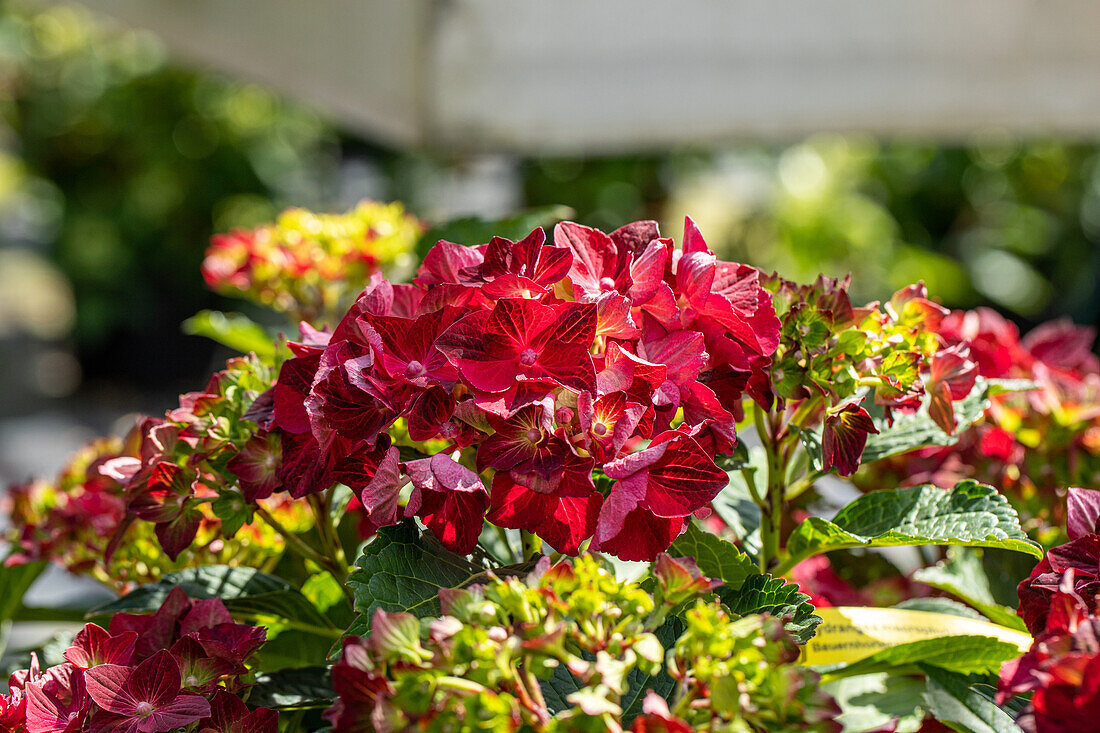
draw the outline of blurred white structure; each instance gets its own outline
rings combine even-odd
[[[917,135],[956,140],[992,127],[1010,132],[1092,136],[1100,129],[1100,4],[1092,0],[873,0],[675,0],[554,0],[547,2],[484,0],[83,0],[84,4],[126,23],[156,31],[179,56],[215,69],[263,82],[314,104],[370,138],[398,146],[473,151],[592,153],[666,148],[672,145],[790,137],[826,130]]]

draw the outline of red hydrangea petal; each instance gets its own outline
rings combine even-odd
[[[513,481],[509,475],[502,472],[494,476],[488,521],[498,526],[531,531],[544,540],[558,552],[575,555],[579,552],[580,544],[593,535],[603,500],[602,494],[592,490],[587,496],[569,497],[535,492]]]

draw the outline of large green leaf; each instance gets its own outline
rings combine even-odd
[[[241,313],[227,313],[211,310],[203,310],[182,323],[182,330],[187,334],[208,338],[242,353],[254,352],[259,358],[269,361],[274,359],[276,352],[275,340],[266,332],[264,328]]]
[[[255,706],[284,710],[321,708],[329,706],[335,696],[332,688],[330,674],[328,668],[323,666],[315,666],[291,669],[284,669],[274,673],[258,675],[255,684],[250,688],[249,703]]]
[[[287,669],[325,665],[329,660],[329,652],[333,645],[333,638],[332,634],[324,635],[283,627],[268,627],[268,641],[257,651],[254,661],[257,668],[264,673],[274,673]]]
[[[883,730],[896,721],[896,731],[912,732],[920,728],[924,715],[921,705],[926,686],[924,681],[914,676],[893,675],[886,673],[876,673],[832,680],[823,684],[823,689],[835,698],[842,711],[836,719],[843,727],[843,733],[861,733],[874,730]]]
[[[989,636],[965,635],[956,635],[923,639],[899,644],[880,650],[869,656],[852,663],[830,670],[829,674],[835,676],[845,676],[889,671],[898,672],[914,669],[919,662],[956,672],[967,673],[992,673],[998,671],[1002,663],[1020,656],[1020,649],[1016,644]]]
[[[1007,627],[1026,631],[1026,626],[1014,610],[998,603],[991,590],[988,577],[983,569],[979,550],[972,550],[965,548],[955,548],[946,561],[933,566],[919,569],[913,575],[913,579],[953,595],[972,606],[994,622]]]
[[[756,563],[736,546],[693,524],[689,524],[687,531],[676,539],[666,552],[673,557],[688,557],[694,559],[703,575],[722,581],[730,588],[735,589],[739,588],[746,578],[759,573]]]
[[[398,525],[381,528],[375,538],[366,545],[355,564],[356,568],[347,580],[355,598],[355,610],[360,614],[347,633],[366,633],[375,610],[380,608],[390,612],[407,611],[421,618],[440,615],[441,610],[438,594],[439,589],[457,587],[471,582],[485,571],[463,557],[447,550],[430,534],[421,535],[415,524],[408,521]]]
[[[966,480],[950,491],[929,485],[872,492],[857,499],[840,511],[832,521],[817,517],[806,518],[789,538],[786,549],[787,557],[775,573],[782,574],[807,557],[836,550],[859,547],[879,547],[905,545],[958,545],[999,548],[1023,552],[1042,558],[1042,547],[1029,539],[1020,527],[1018,516],[1006,499],[989,486]]]
[[[489,242],[492,237],[497,236],[519,241],[537,227],[550,226],[574,215],[574,211],[566,206],[554,205],[529,209],[507,218],[493,220],[476,217],[464,217],[434,226],[421,237],[417,246],[417,252],[421,257],[440,240],[444,240],[467,245],[477,245]]]
[[[560,665],[554,669],[550,678],[545,680],[540,679],[539,684],[549,711],[554,714],[567,709],[572,705],[565,699],[571,694],[582,689],[580,682],[564,665]]]
[[[955,729],[967,733],[1022,733],[1009,714],[996,705],[994,701],[976,690],[967,676],[947,671],[928,664],[919,664],[920,669],[927,675],[927,688],[923,698],[924,704],[933,717]]]
[[[747,577],[738,589],[722,586],[715,592],[728,609],[739,616],[766,613],[787,618],[786,628],[799,643],[806,643],[814,634],[822,619],[814,614],[814,608],[809,602],[809,596],[800,592],[798,586],[782,579],[763,574],[755,574]]]
[[[10,620],[21,609],[23,596],[34,582],[44,571],[47,565],[45,561],[35,562],[9,566],[4,566],[0,559],[0,616],[0,623]]]
[[[140,587],[112,602],[98,607],[89,612],[90,617],[120,612],[155,611],[175,586],[180,586],[190,597],[199,599],[220,598],[234,616],[257,620],[275,619],[278,625],[331,638],[339,636],[339,630],[297,589],[277,577],[249,568],[216,565],[193,568],[167,574],[161,581]]]

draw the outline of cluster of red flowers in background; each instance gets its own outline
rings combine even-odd
[[[248,672],[244,662],[266,641],[265,629],[235,623],[220,599],[191,600],[178,586],[167,595],[159,610],[151,614],[122,613],[114,615],[107,629],[87,623],[64,654],[65,662],[42,671],[33,655],[31,667],[12,674],[6,695],[0,695],[0,730],[16,733],[42,731],[61,733],[149,733],[197,725],[199,730],[220,733],[277,733],[278,713],[264,708],[250,710],[237,694],[245,688],[240,677]]]
[[[340,481],[356,490],[376,527],[416,515],[450,548],[467,553],[476,543],[486,515],[497,526],[530,529],[560,551],[574,553],[591,536],[594,548],[629,559],[649,559],[672,542],[692,513],[704,510],[728,479],[712,458],[733,450],[742,394],[758,395],[779,336],[779,323],[756,268],[718,261],[688,219],[682,250],[660,236],[653,222],[637,222],[608,234],[570,222],[556,226],[552,244],[539,229],[518,243],[499,238],[476,248],[441,241],[427,256],[411,285],[394,285],[377,276],[331,334],[308,329],[279,374],[268,425],[283,432],[280,477],[293,496],[304,496]],[[400,417],[413,441],[440,441],[436,455],[403,460],[387,433]],[[606,497],[593,481],[594,473],[611,484]],[[408,482],[413,487],[403,512],[398,498]],[[478,474],[492,471],[491,490]]]
[[[372,273],[410,259],[409,254],[423,230],[423,225],[397,202],[387,204],[366,200],[344,214],[318,214],[299,208],[289,209],[280,214],[276,222],[249,230],[241,229],[213,236],[202,266],[202,275],[213,290],[244,297],[279,311],[310,319],[328,314],[344,300],[359,291]]]

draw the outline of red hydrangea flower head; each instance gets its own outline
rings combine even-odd
[[[727,479],[713,459],[734,449],[741,397],[754,372],[761,375],[778,342],[779,322],[756,269],[718,260],[689,219],[682,249],[660,236],[653,222],[636,222],[609,234],[566,221],[555,228],[551,243],[539,229],[516,243],[500,237],[474,248],[441,241],[427,254],[411,286],[391,286],[376,277],[331,335],[295,346],[295,357],[285,363],[273,393],[275,431],[282,433],[280,480],[296,496],[323,490],[339,479],[352,487],[375,527],[416,515],[452,550],[469,552],[486,521],[535,532],[555,547],[574,554],[593,536],[604,550],[650,559],[670,544],[691,514],[703,510]],[[597,470],[611,479],[598,489],[592,477]],[[430,457],[401,460],[408,448]]]

